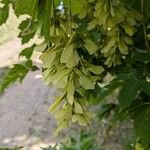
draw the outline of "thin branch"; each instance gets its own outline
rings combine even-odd
[[[54,28],[54,32],[56,36],[56,20],[55,7],[55,0],[52,1],[52,6],[53,16]]]
[[[150,48],[147,38],[146,28],[144,22],[144,0],[141,0],[141,11],[142,19],[143,31],[144,35],[145,45],[147,49],[147,51],[149,51],[150,53]]]
[[[71,11],[71,0],[68,0],[68,9],[69,21],[69,31],[70,29],[69,34],[71,35],[72,34],[72,30],[71,19],[72,16]]]

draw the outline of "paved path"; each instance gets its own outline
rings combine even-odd
[[[54,142],[53,138],[52,133],[55,127],[54,121],[50,115],[47,111],[50,104],[53,101],[56,94],[56,89],[47,87],[43,82],[41,78],[41,73],[38,71],[34,73],[29,73],[25,79],[22,84],[17,83],[6,90],[5,93],[0,96],[0,147],[4,146],[8,146],[23,145],[25,146],[24,150],[40,150],[40,146]],[[2,68],[18,61],[18,53],[21,46],[20,42],[17,38],[13,40],[8,42],[0,46],[0,68]]]

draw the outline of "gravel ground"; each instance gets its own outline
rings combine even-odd
[[[12,147],[17,145],[21,146],[25,146],[23,150],[40,150],[40,147],[53,143],[55,140],[52,133],[55,127],[54,121],[48,112],[48,108],[51,102],[53,101],[56,94],[56,89],[52,87],[48,87],[43,84],[39,70],[38,72],[34,72],[29,73],[25,79],[22,84],[17,83],[8,88],[5,93],[0,96],[0,147],[5,147],[7,146]],[[14,40],[9,41],[4,44],[0,46],[0,68],[2,68],[17,62],[18,60],[18,56],[19,50],[21,46],[19,39],[15,38]]]

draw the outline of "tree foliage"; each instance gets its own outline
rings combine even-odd
[[[150,149],[150,63],[150,49],[149,45],[150,27],[150,15],[149,11],[150,7],[150,0],[100,0],[102,1],[94,0],[30,0],[2,0],[4,6],[0,11],[0,24],[4,23],[7,20],[9,4],[11,3],[17,16],[24,14],[30,15],[30,17],[21,23],[19,27],[21,31],[19,35],[22,39],[23,44],[28,42],[36,34],[45,39],[42,44],[47,45],[42,49],[42,53],[40,57],[43,63],[42,67],[43,73],[43,79],[46,84],[52,84],[63,90],[64,95],[56,100],[49,110],[54,113],[58,126],[55,132],[57,134],[64,128],[68,127],[70,123],[77,123],[82,126],[87,126],[95,115],[87,109],[91,103],[99,103],[105,99],[110,94],[116,89],[119,89],[118,100],[118,104],[115,104],[115,111],[122,114],[118,119],[122,120],[128,117],[133,119],[135,130],[137,137],[144,146],[146,150]],[[6,76],[2,84],[3,90],[12,81],[16,80],[18,77],[21,81],[29,69],[20,69],[25,66],[15,65]],[[31,57],[33,51],[38,45],[35,45],[22,51],[21,55],[26,56],[27,60]],[[109,74],[114,78],[109,82],[105,83],[105,77]],[[20,72],[18,76],[17,72]]]

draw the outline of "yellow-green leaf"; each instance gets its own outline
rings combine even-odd
[[[71,56],[73,56],[74,45],[75,47],[74,43],[69,44],[67,47],[65,47],[63,51],[60,59],[61,63],[67,63],[70,59]]]
[[[82,106],[78,103],[79,102],[74,101],[75,111],[77,114],[82,114],[83,112]]]
[[[98,49],[97,45],[92,41],[89,39],[85,39],[84,42],[85,43],[84,46],[89,53],[91,55],[95,53]]]

